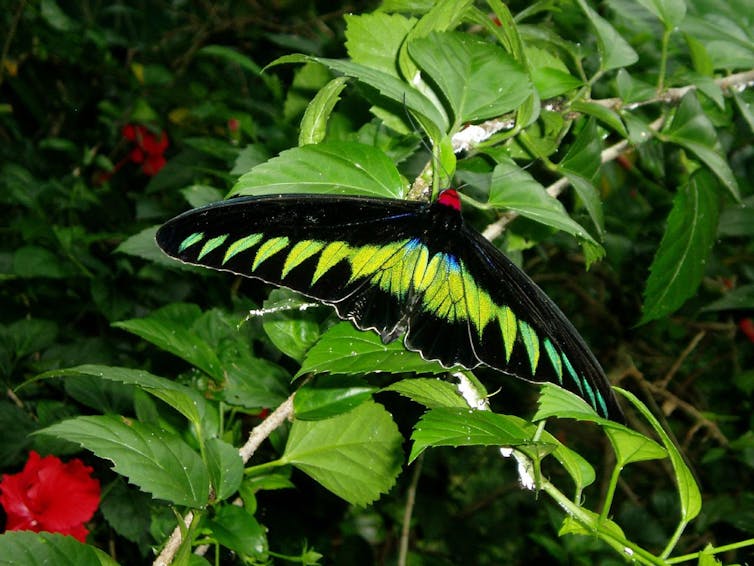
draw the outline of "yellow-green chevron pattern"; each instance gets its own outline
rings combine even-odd
[[[417,294],[425,311],[451,323],[469,321],[479,340],[490,323],[497,323],[504,348],[505,363],[510,362],[516,341],[523,345],[533,376],[542,356],[546,356],[554,369],[559,383],[563,384],[564,375],[574,381],[581,392],[595,407],[600,406],[606,411],[604,399],[584,379],[580,379],[567,357],[554,346],[547,337],[541,337],[526,321],[519,319],[508,306],[496,304],[487,292],[478,286],[474,278],[461,260],[449,254],[439,252],[431,255],[426,245],[418,239],[406,239],[383,245],[353,246],[344,241],[327,242],[311,239],[294,242],[288,236],[267,237],[262,233],[255,233],[230,241],[227,234],[208,238],[201,232],[194,232],[182,241],[179,247],[180,251],[202,244],[196,260],[200,261],[213,251],[224,246],[225,251],[219,267],[223,267],[231,260],[243,252],[252,252],[248,275],[253,275],[271,258],[282,253],[286,255],[278,278],[265,272],[263,279],[284,285],[291,272],[310,258],[318,258],[309,283],[313,286],[334,267],[345,260],[351,268],[348,284],[365,279],[385,292],[401,300],[412,294]]]

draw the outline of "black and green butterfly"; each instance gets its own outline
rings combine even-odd
[[[623,416],[601,367],[571,323],[541,289],[478,232],[465,225],[460,212],[460,200],[456,190],[448,189],[433,203],[376,198],[295,194],[236,198],[187,212],[164,224],[157,233],[157,243],[168,254],[184,262],[251,277],[294,290],[334,307],[339,317],[364,330],[376,330],[386,344],[404,334],[405,347],[449,367],[460,365],[469,370],[482,365],[532,382],[555,382],[586,400],[602,416],[619,420]]]

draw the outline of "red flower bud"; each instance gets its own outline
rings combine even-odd
[[[739,321],[739,327],[743,334],[747,337],[750,342],[754,343],[754,321],[750,318],[744,318]]]
[[[80,542],[85,542],[88,531],[84,523],[91,519],[99,504],[100,498],[100,486],[99,481],[91,477],[92,468],[84,465],[78,458],[65,463],[55,456],[40,457],[36,452],[32,451],[22,471],[16,474],[4,474],[0,483],[0,501],[7,515],[6,530],[23,530],[55,532],[76,537]]]

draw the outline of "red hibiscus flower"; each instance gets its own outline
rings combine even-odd
[[[99,481],[91,477],[92,468],[84,465],[78,458],[65,463],[55,456],[41,457],[32,450],[22,471],[16,474],[3,474],[0,484],[0,501],[7,515],[6,530],[30,530],[35,532],[46,531],[70,535],[84,543],[89,530],[83,524],[91,518],[99,505],[100,497],[100,486]]]
[[[130,152],[128,158],[135,163],[142,164],[142,171],[149,176],[154,176],[165,165],[166,161],[163,154],[169,144],[167,134],[163,131],[160,132],[159,137],[148,130],[145,126],[139,125],[128,124],[122,129],[122,134],[124,138],[134,143],[135,145]]]

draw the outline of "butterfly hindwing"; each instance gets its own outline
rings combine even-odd
[[[223,270],[286,287],[333,306],[341,318],[350,320],[359,328],[376,330],[387,343],[405,333],[405,346],[448,367],[459,365],[471,369],[481,364],[530,381],[553,381],[579,395],[602,415],[620,418],[621,412],[598,363],[566,317],[530,279],[476,231],[465,226],[458,208],[439,201],[431,204],[390,199],[312,195],[285,195],[237,198],[185,213],[167,223],[158,231],[157,242],[164,251],[186,263]]]

